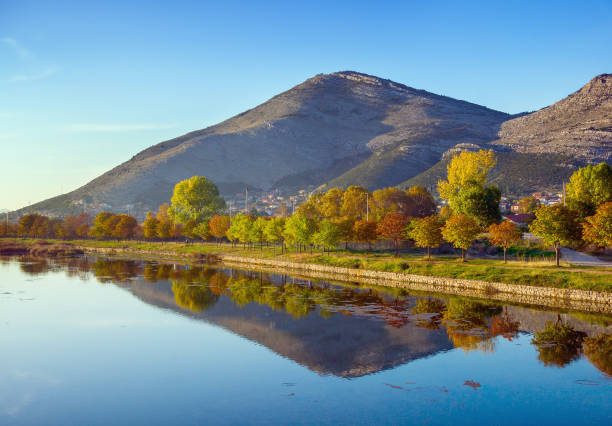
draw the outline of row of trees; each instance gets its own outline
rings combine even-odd
[[[371,192],[359,186],[351,186],[345,190],[333,188],[326,192],[313,194],[306,202],[300,205],[293,216],[268,218],[240,214],[233,217],[222,214],[226,205],[214,183],[203,177],[195,176],[176,185],[170,204],[161,205],[156,214],[149,212],[141,225],[130,215],[101,212],[92,222],[88,215],[69,216],[62,220],[34,214],[23,216],[17,226],[5,225],[0,231],[4,235],[69,238],[84,237],[125,239],[129,238],[160,239],[187,238],[219,241],[225,237],[232,243],[291,246],[299,250],[317,247],[327,250],[337,247],[339,243],[359,242],[370,246],[379,239],[392,241],[397,255],[402,241],[413,240],[416,246],[426,248],[430,258],[430,249],[447,242],[462,251],[462,257],[480,233],[487,231],[490,242],[503,249],[505,261],[508,248],[522,240],[520,229],[510,221],[501,222],[499,206],[501,191],[496,186],[487,184],[487,174],[497,163],[492,151],[481,150],[477,152],[463,152],[453,157],[447,168],[447,178],[438,182],[438,191],[446,205],[437,214],[435,199],[426,189],[418,186],[405,190],[386,188]],[[567,205],[541,206],[535,209],[535,219],[529,229],[556,249],[558,259],[559,247],[581,241],[601,247],[612,246],[612,169],[605,162],[596,166],[587,166],[574,173],[567,188]],[[525,199],[525,209],[533,207],[531,201]]]

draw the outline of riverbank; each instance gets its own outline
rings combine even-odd
[[[544,262],[510,262],[506,265],[499,261],[488,259],[475,259],[462,263],[451,257],[438,257],[433,261],[426,261],[420,255],[409,254],[396,258],[387,253],[354,253],[343,251],[329,253],[291,252],[281,253],[278,248],[261,248],[251,249],[240,247],[233,247],[229,244],[157,242],[78,240],[65,242],[51,240],[50,243],[69,245],[77,250],[106,255],[124,255],[151,258],[163,258],[186,262],[223,262],[229,264],[287,270],[310,274],[321,274],[329,278],[366,281],[371,284],[413,288],[417,284],[438,291],[446,289],[454,292],[460,289],[478,293],[490,297],[495,294],[515,294],[536,300],[539,305],[546,299],[593,303],[603,306],[605,311],[612,310],[612,271],[601,268],[573,268],[569,266],[558,268]],[[27,246],[40,245],[40,241],[29,239],[18,239],[11,242]]]

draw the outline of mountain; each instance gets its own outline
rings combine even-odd
[[[373,76],[350,71],[318,75],[254,108],[218,124],[153,146],[73,192],[41,202],[22,210],[61,215],[71,211],[133,208],[137,210],[152,209],[169,200],[174,184],[193,175],[203,175],[213,180],[225,195],[234,194],[246,186],[255,190],[281,189],[291,191],[308,188],[359,185],[374,189],[386,186],[420,184],[433,188],[451,154],[464,147],[495,149],[501,161],[492,176],[505,192],[519,194],[536,190],[555,188],[578,167],[591,162],[612,160],[612,75],[601,74],[575,93],[551,106],[532,113],[513,116],[471,103],[427,92]]]
[[[508,195],[521,195],[543,189],[560,189],[562,185],[576,169],[590,163],[605,161],[612,164],[612,74],[603,74],[597,76],[579,90],[560,101],[550,106],[529,114],[525,114],[502,123],[496,139],[481,146],[470,146],[465,149],[489,148],[497,152],[498,164],[489,177],[491,182],[497,184]],[[419,185],[434,188],[437,181],[445,175],[446,167],[454,150],[450,150],[430,169],[402,183],[400,187]]]
[[[248,185],[252,189],[299,189],[309,186],[315,187],[333,181],[364,185],[373,188],[397,184],[429,168],[438,161],[442,153],[459,142],[483,143],[494,139],[500,127],[510,116],[478,105],[434,94],[368,75],[348,71],[318,75],[254,108],[216,125],[157,144],[139,153],[129,160],[71,193],[36,204],[27,209],[57,214],[70,210],[74,203],[83,203],[117,209],[127,204],[134,204],[146,208],[154,208],[167,201],[176,182],[194,175],[203,175],[213,180],[224,194],[232,194]]]

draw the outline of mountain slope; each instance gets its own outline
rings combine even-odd
[[[318,186],[348,172],[342,179],[346,183],[363,184],[373,189],[385,185],[394,185],[431,167],[448,148],[460,142],[485,142],[494,138],[502,122],[510,118],[507,114],[469,103],[415,89],[386,80],[354,72],[341,72],[325,75],[318,75],[254,108],[216,125],[153,146],[139,153],[131,159],[73,192],[32,206],[29,210],[40,210],[60,215],[78,201],[94,206],[104,203],[115,209],[127,204],[136,204],[142,208],[153,208],[169,199],[175,183],[196,174],[208,177],[218,184],[222,192],[233,193],[247,185],[251,188],[269,189],[273,188],[296,189],[309,185]],[[362,173],[359,167],[368,169],[368,173]]]
[[[594,78],[579,90],[560,101],[541,110],[506,121],[502,124],[496,139],[489,144],[481,144],[480,148],[489,148],[497,152],[498,166],[490,173],[490,181],[498,185],[506,195],[518,196],[543,189],[550,190],[559,190],[563,184],[576,169],[590,163],[605,161],[612,164],[612,74],[602,74]],[[419,185],[435,189],[437,181],[445,175],[450,155],[444,155],[436,165],[426,171],[403,182],[399,187]]]
[[[374,189],[384,186],[422,184],[433,188],[445,164],[444,153],[466,144],[497,151],[500,161],[492,177],[508,194],[519,195],[536,190],[555,189],[578,167],[591,162],[612,161],[612,74],[600,74],[575,93],[547,108],[528,114],[513,116],[471,103],[434,94],[361,73],[348,71],[329,74],[320,74],[254,108],[216,125],[157,144],[139,153],[129,160],[71,193],[50,199],[21,210],[60,215],[74,211],[125,210],[128,204],[134,212],[152,209],[169,200],[173,186],[179,181],[194,175],[204,175],[217,183],[223,194],[234,194],[247,186],[252,189],[283,189],[291,191],[306,188],[359,185]]]

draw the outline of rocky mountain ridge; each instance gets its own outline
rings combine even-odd
[[[203,175],[216,182],[224,195],[242,191],[246,185],[253,190],[283,189],[289,191],[306,188],[359,185],[374,189],[423,181],[439,168],[445,152],[471,146],[495,149],[513,167],[502,169],[506,185],[510,182],[518,192],[560,184],[577,167],[591,162],[612,160],[612,78],[610,74],[599,75],[577,92],[551,106],[529,114],[514,116],[471,103],[412,88],[389,80],[351,71],[328,74],[319,74],[255,107],[220,123],[152,146],[73,192],[41,202],[22,210],[61,215],[87,206],[116,211],[127,205],[142,209],[152,209],[169,200],[174,183],[194,175]],[[555,170],[554,181],[548,178],[547,163]]]

